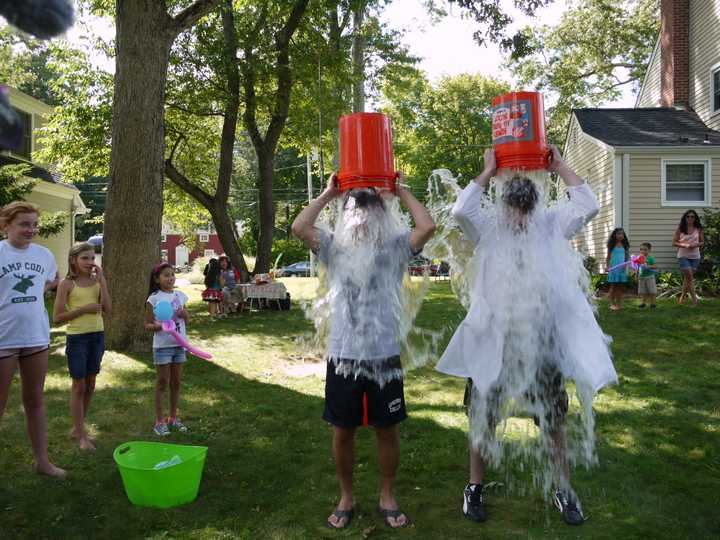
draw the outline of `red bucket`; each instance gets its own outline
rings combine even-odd
[[[395,170],[390,119],[382,113],[356,113],[340,117],[339,126],[340,158],[340,165],[338,175],[338,186],[341,191],[357,188],[371,187],[395,189],[397,174]]]
[[[547,144],[545,125],[543,95],[538,92],[515,92],[495,97],[492,102],[493,110],[492,122],[493,142],[498,169],[533,170],[547,169],[549,162],[550,150]]]

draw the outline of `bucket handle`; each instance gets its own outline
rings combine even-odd
[[[131,450],[129,445],[125,447],[118,450],[118,454],[124,454]]]

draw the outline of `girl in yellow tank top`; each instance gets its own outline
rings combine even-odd
[[[71,410],[73,425],[72,436],[78,440],[81,449],[95,450],[94,442],[85,428],[85,420],[95,385],[96,377],[100,370],[100,365],[104,351],[104,333],[103,314],[109,315],[111,307],[106,281],[101,268],[95,264],[95,249],[90,243],[80,243],[71,248],[68,259],[68,274],[58,287],[54,310],[53,319],[55,324],[67,323],[66,336],[66,353],[69,371],[72,379]]]

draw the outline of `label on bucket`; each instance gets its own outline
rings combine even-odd
[[[501,103],[494,107],[492,119],[493,143],[495,145],[510,142],[519,142],[533,140],[534,136],[534,131],[532,109],[533,103],[528,100],[520,100],[509,102]]]

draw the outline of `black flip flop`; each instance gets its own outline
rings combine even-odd
[[[398,529],[407,527],[410,523],[410,518],[401,510],[399,508],[394,510],[386,509],[381,508],[383,507],[378,507],[378,510],[384,520],[385,525],[393,529]],[[389,520],[390,517],[395,520],[403,515],[407,518],[403,525],[393,526]]]
[[[331,529],[343,529],[348,528],[354,516],[355,510],[354,506],[352,508],[345,510],[340,510],[336,508],[331,515],[339,519],[345,518],[344,525],[340,526],[335,525],[328,520],[326,522],[326,526]]]

